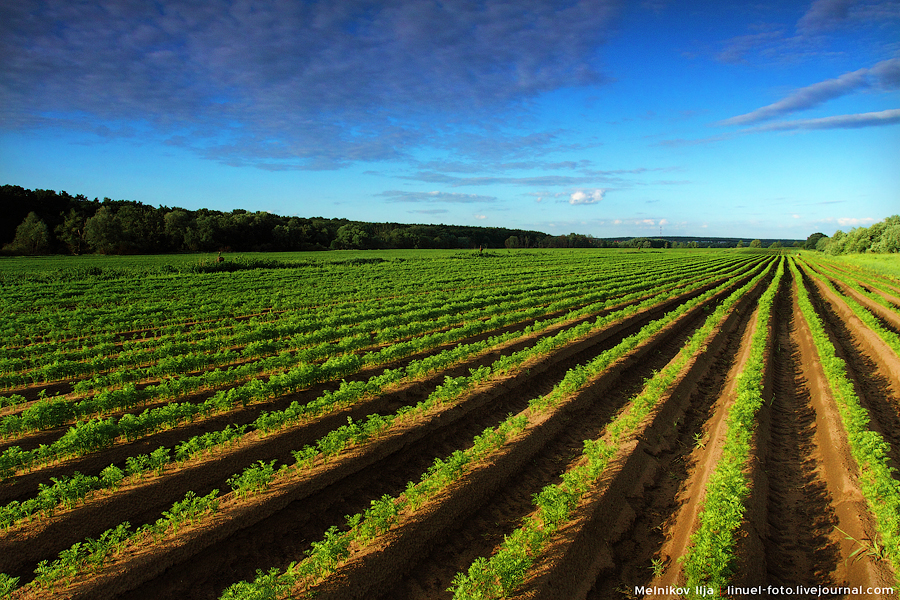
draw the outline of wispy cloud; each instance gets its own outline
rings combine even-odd
[[[498,175],[478,176],[470,176],[450,175],[445,172],[431,171],[421,171],[408,175],[397,175],[399,179],[441,184],[453,187],[495,185],[512,185],[536,187],[579,187],[594,184],[625,186],[641,185],[640,181],[631,176],[636,176],[652,173],[677,171],[678,167],[637,167],[639,168],[606,170],[583,168],[572,169],[578,174],[565,175],[502,176]],[[493,171],[504,171],[504,165],[483,165],[481,169],[489,169]],[[573,163],[558,163],[557,165],[545,164],[546,169],[571,167]],[[657,185],[664,185],[686,183],[682,181],[660,181],[652,182]],[[577,166],[584,167],[584,162],[578,162]],[[450,171],[456,171],[458,167],[452,167]]]
[[[421,202],[436,203],[434,202],[457,203],[489,203],[496,202],[497,198],[493,196],[489,196],[470,194],[464,194],[435,191],[424,192],[393,190],[388,190],[377,194],[377,196],[386,198],[390,201],[395,202],[411,202],[416,203]]]
[[[846,40],[835,34],[849,31],[874,30],[883,29],[888,23],[900,21],[900,4],[894,0],[814,0],[806,11],[794,24],[782,23],[758,23],[751,25],[751,33],[736,36],[723,40],[715,59],[725,63],[788,63],[821,58],[824,53],[846,53]],[[881,46],[883,51],[891,53],[896,49],[895,43]]]
[[[852,93],[864,88],[875,87],[886,91],[900,88],[900,57],[880,62],[871,68],[865,68],[844,74],[837,78],[816,83],[799,89],[777,102],[745,114],[729,118],[718,123],[720,125],[746,125],[784,116],[798,111],[812,108],[820,105],[827,101]]]
[[[871,224],[875,222],[875,218],[849,218],[846,217],[842,218],[837,218],[836,220],[839,225],[844,226],[863,226]]]
[[[719,135],[693,139],[679,138],[659,141],[656,145],[666,147],[676,147],[709,144],[729,140],[747,134],[777,131],[792,131],[834,129],[851,129],[892,125],[900,122],[900,109],[889,109],[887,110],[856,114],[839,115],[827,117],[774,122],[743,129]],[[672,182],[668,183],[689,183],[689,182]]]
[[[524,102],[552,89],[605,82],[596,55],[619,8],[619,0],[574,0],[563,5],[549,0],[524,0],[520,2],[378,2],[374,0],[260,3],[219,0],[197,3],[189,0],[149,3],[102,0],[98,2],[50,2],[23,0],[0,6],[0,106],[0,126],[7,128],[31,127],[39,116],[45,124],[67,129],[72,119],[105,123],[115,130],[117,124],[141,123],[164,139],[225,163],[258,164],[270,169],[335,168],[351,162],[405,159],[412,149],[426,147],[461,147],[457,123],[467,122],[474,141],[479,126],[497,121],[503,112],[520,110]],[[522,157],[522,145],[538,148],[561,143],[554,132],[501,139],[492,156]],[[486,150],[477,145],[468,147],[473,155]]]
[[[845,74],[837,78],[821,82],[799,89],[780,101],[744,114],[721,121],[718,125],[745,125],[775,118],[800,110],[811,108],[821,104],[828,100],[842,96],[867,85],[866,76],[867,69],[861,69],[850,73]]]
[[[900,123],[900,109],[890,109],[888,110],[857,114],[841,115],[819,118],[785,121],[766,124],[747,130],[748,132],[771,131],[806,130],[817,129],[847,129],[887,125]]]

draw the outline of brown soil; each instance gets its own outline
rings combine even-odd
[[[32,526],[7,536],[4,544],[13,544],[26,550],[0,558],[0,572],[26,576],[40,558],[56,552],[87,536],[94,536],[126,519],[134,526],[156,519],[163,510],[179,499],[190,489],[202,495],[217,487],[221,489],[225,478],[258,460],[275,458],[282,462],[292,462],[290,451],[312,442],[331,429],[346,421],[348,415],[356,419],[375,412],[392,412],[401,406],[415,403],[425,398],[445,376],[457,376],[467,372],[469,368],[489,363],[504,354],[523,348],[552,331],[545,331],[464,364],[358,406],[343,410],[316,420],[304,427],[296,427],[280,434],[237,447],[225,454],[205,460],[194,466],[138,485],[126,493],[117,493],[63,514],[39,526]],[[577,357],[598,353],[628,335],[653,318],[657,318],[680,302],[699,294],[697,290],[620,322],[580,344],[582,352],[575,346],[568,347],[533,370],[533,375],[553,367],[544,384],[559,378]],[[20,492],[31,475],[31,492],[38,486],[38,472],[16,478],[15,486]],[[476,420],[477,425],[456,437],[469,441],[487,425]],[[499,403],[493,403],[490,418],[495,422],[509,412]],[[403,452],[404,456],[432,456],[443,449],[436,443],[430,452]],[[512,391],[506,393],[509,402],[523,402],[521,395]],[[109,463],[111,449],[101,454],[105,460],[95,470]],[[326,496],[324,506],[332,505],[335,495]],[[61,465],[59,469],[71,472],[72,467]],[[404,475],[401,485],[412,478]],[[179,439],[183,438],[173,431],[172,435]],[[355,487],[369,488],[361,483]],[[323,529],[316,534],[321,538]]]
[[[128,589],[130,597],[215,597],[225,586],[237,580],[252,578],[255,569],[279,566],[302,557],[302,549],[321,537],[329,525],[342,522],[343,515],[364,509],[372,499],[384,493],[398,494],[408,480],[415,479],[433,459],[471,442],[473,435],[525,406],[528,399],[546,392],[572,366],[590,359],[672,305],[668,305],[618,323],[609,330],[569,346],[550,358],[532,365],[530,370],[479,392],[463,404],[444,411],[397,434],[326,465],[302,485],[277,486],[235,513],[221,510],[203,526],[179,536],[177,543],[147,550],[126,561],[121,561],[85,584],[71,590],[76,597],[122,597]],[[488,468],[468,494],[454,497],[459,510],[468,514],[487,499],[491,491],[516,473],[554,437],[551,428],[528,444],[519,445],[499,473]],[[423,526],[429,535],[404,537],[402,559],[389,552],[378,556],[381,561],[393,556],[390,572],[395,578],[408,571],[410,557],[422,558],[428,547],[439,540],[431,525]],[[439,511],[440,522],[458,527],[459,513],[447,522],[447,512]],[[668,336],[657,336],[644,352],[664,344]],[[703,318],[702,308],[691,314],[692,318]],[[569,419],[558,419],[557,432]],[[672,335],[684,333],[677,327]]]
[[[477,342],[496,335],[523,330],[535,322],[537,318],[529,318],[495,330],[472,336],[406,357],[388,364],[365,369],[345,378],[353,381],[366,379],[389,368],[394,369],[403,367],[413,361],[433,355],[456,345]],[[29,402],[0,410],[0,417],[21,412],[37,400],[42,390],[47,396],[71,394],[77,381],[83,378],[76,378],[66,381],[36,384],[8,391],[24,396]],[[222,427],[230,423],[241,424],[252,422],[264,410],[281,410],[297,398],[293,395],[270,403],[258,404],[213,417],[204,421],[204,426],[212,431],[218,427],[214,420],[223,421]],[[0,440],[0,452],[11,446],[18,446],[24,450],[31,450],[42,444],[51,444],[65,433],[72,423],[44,430],[11,435]],[[180,397],[179,402],[201,403],[217,392],[219,388],[210,388]],[[165,405],[172,400],[161,400],[129,409],[109,413],[105,416],[119,417],[129,413],[137,414],[146,409]],[[576,324],[640,302],[645,297],[595,312],[572,322]],[[214,365],[204,369],[183,374],[187,376],[196,376],[215,369],[236,367],[260,360],[255,358],[222,365]],[[557,318],[584,305],[576,305],[569,308],[541,315],[540,320]],[[158,384],[160,379],[137,381],[134,386],[139,389]],[[390,345],[383,344],[355,350],[355,354],[362,354]],[[335,384],[327,383],[311,389],[320,393],[326,389],[335,389]],[[259,374],[255,376],[264,381],[268,378],[268,374]],[[150,442],[154,449],[158,447],[158,443]],[[557,331],[559,327],[547,330]],[[245,383],[241,381],[231,386]],[[77,398],[92,396],[88,394]]]
[[[749,356],[750,340],[756,326],[755,300],[769,282],[768,278],[734,310],[730,321],[722,328],[717,351],[707,353],[694,367],[694,377],[700,377],[675,420],[675,424],[650,451],[657,461],[649,463],[644,486],[636,486],[627,499],[634,523],[617,539],[609,538],[608,566],[600,573],[586,597],[594,599],[621,597],[622,591],[638,586],[675,586],[683,583],[678,558],[684,554],[695,526],[707,481],[719,458],[727,429],[725,419],[734,399],[736,380]],[[656,577],[653,567],[654,560],[663,565]]]
[[[678,509],[676,497],[680,482],[688,473],[685,463],[694,445],[694,434],[705,435],[703,428],[714,406],[718,391],[725,387],[731,362],[752,314],[755,294],[748,294],[708,339],[706,350],[695,354],[631,440],[624,442],[593,492],[587,495],[575,510],[574,517],[554,538],[554,542],[533,569],[532,575],[517,591],[515,598],[612,598],[631,597],[635,586],[648,584],[652,577],[651,560],[665,541],[662,531],[666,526],[666,518]],[[765,280],[756,288],[756,295],[764,289]]]
[[[823,269],[816,265],[809,268],[821,276],[826,277],[844,296],[848,296],[869,310],[880,322],[882,326],[891,331],[900,334],[900,311],[891,309],[875,301],[842,282],[832,277]],[[854,279],[853,281],[871,293],[873,288],[866,288],[864,284]]]
[[[852,381],[857,396],[872,418],[870,428],[880,433],[891,446],[892,450],[889,455],[894,468],[900,467],[900,359],[880,337],[866,326],[838,296],[814,278],[804,277],[806,286],[817,312],[825,323],[829,336],[838,356],[845,361],[848,378]]]
[[[867,540],[874,539],[874,526],[856,482],[857,474],[840,419],[819,362],[788,274],[776,302],[773,319],[774,336],[764,397],[771,399],[760,411],[751,478],[753,483],[744,526],[738,536],[736,572],[731,580],[734,585],[792,585],[896,586],[896,579],[886,563],[864,552]],[[622,451],[620,462],[610,468],[598,491],[578,508],[576,519],[557,536],[558,546],[542,558],[531,579],[518,589],[517,598],[634,598],[635,586],[683,584],[676,559],[683,553],[684,542],[695,526],[695,508],[716,449],[721,412],[743,354],[752,324],[744,317],[728,337],[723,335],[719,361],[714,359],[704,380],[694,383],[690,402],[667,401],[655,419],[661,426],[657,445],[647,445],[650,433]],[[870,362],[868,372],[861,366],[856,388],[882,393],[877,365]],[[850,365],[866,357],[858,347],[839,344],[853,335],[835,330],[844,322],[837,318],[834,323],[826,319],[837,342],[849,355]],[[705,447],[692,450],[694,432],[702,431]],[[652,558],[665,565],[664,574],[654,580]],[[819,309],[827,313],[831,306],[818,298]],[[871,597],[896,598],[896,592]]]

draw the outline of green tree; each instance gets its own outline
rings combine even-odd
[[[86,220],[84,215],[73,208],[69,212],[64,218],[63,222],[54,229],[57,239],[64,243],[72,254],[79,255],[88,247],[84,237]]]
[[[739,240],[737,243],[736,247],[738,248],[742,248],[745,247],[743,240]]]
[[[816,249],[816,247],[820,239],[829,237],[824,234],[825,233],[817,232],[812,234],[808,237],[804,246],[805,249],[812,250]]]
[[[769,248],[773,249],[777,249],[782,247],[782,245],[779,240],[778,242],[777,240],[771,243],[769,247]]]
[[[36,213],[31,211],[17,228],[14,240],[2,248],[6,252],[16,254],[44,254],[49,251],[50,243],[50,235],[49,230],[45,222],[38,217]]]
[[[121,253],[125,248],[125,240],[121,224],[116,217],[115,210],[110,206],[102,206],[95,215],[86,221],[84,234],[85,240],[94,251],[103,254],[110,254]]]
[[[181,250],[187,247],[187,232],[196,227],[193,217],[190,213],[182,209],[175,209],[164,215],[164,231],[165,235],[168,239],[170,246],[175,250]]]
[[[750,247],[753,248],[761,248],[762,244],[761,240],[757,239],[754,239],[754,240],[750,242]]]
[[[331,245],[332,249],[366,249],[370,247],[371,239],[369,233],[362,227],[358,224],[348,224],[342,226],[337,230],[335,238]]]

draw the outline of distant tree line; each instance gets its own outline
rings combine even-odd
[[[285,217],[262,211],[252,212],[239,209],[228,212],[207,209],[191,210],[175,207],[155,207],[135,201],[100,199],[41,189],[29,190],[15,185],[2,185],[0,189],[0,203],[5,213],[0,222],[0,246],[5,254],[91,253],[112,254],[140,254],[224,251],[236,252],[346,249],[485,248],[668,248],[744,247],[744,242],[736,238],[640,237],[627,239],[599,238],[583,234],[549,235],[543,232],[491,227],[364,222],[320,217]],[[780,240],[764,240],[765,247],[780,247]],[[764,243],[754,239],[750,247],[760,247]]]
[[[345,219],[286,217],[260,211],[254,213],[239,209],[227,212],[206,209],[192,210],[162,206],[158,208],[134,201],[103,199],[88,200],[85,196],[38,189],[32,191],[17,186],[5,185],[0,188],[0,202],[5,212],[0,231],[0,244],[6,254],[88,253],[125,254],[212,251],[278,251],[393,248],[520,248],[537,247],[551,237],[541,232],[505,228],[358,222]]]
[[[830,237],[820,232],[810,235],[803,247],[810,250],[817,250],[832,255],[855,253],[895,253],[900,252],[900,215],[894,215],[868,227],[858,227],[851,229],[848,233],[838,230]]]

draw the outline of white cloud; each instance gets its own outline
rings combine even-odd
[[[822,129],[845,129],[887,125],[900,123],[900,109],[889,109],[887,110],[858,114],[840,115],[820,118],[775,122],[744,130],[745,132],[778,131]]]
[[[900,88],[900,57],[879,62],[871,68],[864,68],[844,74],[836,78],[823,81],[799,88],[781,100],[748,113],[729,118],[718,123],[720,125],[746,125],[787,115],[798,111],[816,107],[829,100],[853,93],[863,89],[872,88],[889,91]]]
[[[844,226],[861,226],[870,224],[875,222],[875,219],[871,218],[848,218],[838,218],[837,221],[839,225]]]
[[[475,220],[476,219],[482,220],[487,218],[486,215],[481,214],[478,214],[474,215]]]
[[[376,195],[387,198],[392,202],[438,202],[461,203],[489,203],[494,202],[498,199],[493,196],[442,192],[438,191],[422,192],[395,190],[387,190]]]
[[[570,195],[569,204],[574,205],[598,204],[603,198],[606,190],[600,188],[588,191],[578,190]]]

